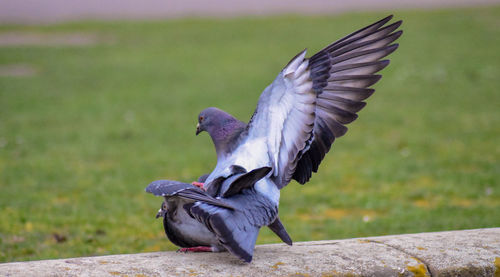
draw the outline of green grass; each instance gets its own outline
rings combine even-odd
[[[33,65],[39,73],[30,77],[0,77],[0,262],[177,249],[164,237],[161,221],[153,218],[162,200],[145,193],[144,188],[151,181],[163,178],[190,181],[212,169],[215,163],[214,150],[208,135],[195,136],[196,117],[200,110],[209,106],[217,106],[244,120],[248,120],[263,89],[298,51],[308,46],[310,55],[339,37],[386,15],[382,13],[358,13],[327,17],[285,17],[207,20],[199,19],[147,22],[86,22],[44,26],[0,26],[0,32],[73,33],[98,34],[105,42],[91,46],[40,46],[0,47],[0,65],[20,63]],[[336,142],[310,183],[302,187],[294,182],[282,191],[280,210],[281,217],[294,241],[349,238],[353,237],[500,226],[500,162],[500,102],[500,6],[474,9],[396,12],[396,17],[404,20],[400,49],[391,56],[391,65],[383,71],[384,79],[375,86],[377,91],[345,136]],[[279,242],[267,229],[261,232],[258,243]]]

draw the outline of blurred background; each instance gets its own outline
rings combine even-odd
[[[344,137],[338,139],[310,182],[303,186],[293,182],[282,191],[280,213],[283,222],[294,241],[317,240],[500,226],[500,147],[498,142],[500,127],[500,1],[484,0],[397,1],[393,0],[315,1],[140,1],[117,1],[7,0],[0,3],[0,262],[169,250],[178,249],[165,238],[161,220],[153,219],[162,200],[144,192],[145,186],[155,179],[172,179],[190,182],[215,167],[215,153],[208,135],[194,136],[198,112],[207,106],[217,106],[246,121],[250,118],[261,92],[295,54],[307,47],[311,55],[331,42],[389,14],[404,21],[400,47],[390,58],[392,64],[381,73],[385,76],[375,85],[376,91]],[[264,228],[257,243],[278,243],[277,237]]]

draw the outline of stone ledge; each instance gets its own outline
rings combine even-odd
[[[295,243],[292,247],[282,244],[257,245],[252,264],[244,264],[228,253],[189,253],[161,252],[63,259],[8,263],[0,264],[0,275],[5,276],[500,276],[500,228],[481,229],[373,237],[341,240],[301,242]]]

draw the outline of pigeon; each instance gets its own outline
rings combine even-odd
[[[180,252],[216,252],[225,251],[225,249],[218,241],[214,233],[210,232],[205,226],[193,218],[190,214],[190,208],[194,202],[199,201],[232,210],[236,208],[209,195],[197,186],[177,181],[167,180],[159,180],[153,182],[147,186],[146,191],[157,196],[161,196],[165,198],[155,218],[162,217],[165,232],[168,239],[174,244],[183,248],[179,249]],[[278,217],[268,227],[274,232],[288,245],[292,245],[292,241]],[[203,183],[208,174],[199,177],[196,183]]]
[[[217,161],[215,168],[205,180],[203,197],[189,189],[188,196],[178,191],[178,197],[190,200],[183,207],[187,214],[213,234],[220,245],[245,262],[251,262],[257,236],[261,227],[270,225],[277,220],[280,190],[293,180],[303,185],[309,181],[313,172],[317,172],[319,166],[335,139],[344,135],[348,128],[344,126],[357,119],[357,113],[367,104],[363,101],[374,93],[374,89],[369,88],[382,77],[376,74],[390,63],[384,58],[398,48],[398,44],[392,43],[402,35],[402,31],[398,29],[403,21],[387,24],[392,19],[391,15],[332,43],[307,59],[306,49],[297,54],[281,71],[273,82],[262,92],[254,112],[248,124],[217,108],[211,107],[199,112],[196,135],[204,131],[210,135],[216,151]],[[201,227],[191,231],[201,234]]]

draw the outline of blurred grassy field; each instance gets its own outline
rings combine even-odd
[[[101,43],[84,46],[0,46],[0,65],[17,64],[29,65],[37,72],[32,76],[0,78],[0,262],[177,249],[164,236],[161,221],[153,218],[162,200],[145,193],[144,188],[151,181],[162,178],[189,181],[211,170],[215,163],[214,150],[208,135],[195,136],[196,117],[200,110],[209,106],[218,106],[244,120],[249,120],[259,95],[291,57],[307,46],[311,54],[340,37],[386,15],[382,13],[357,13],[328,17],[307,17],[289,16],[266,18],[176,20],[163,22],[86,22],[44,26],[0,26],[0,34],[15,32],[48,35],[74,34],[98,36]],[[280,216],[295,241],[331,239],[404,233],[500,226],[500,147],[498,141],[500,134],[500,6],[475,9],[396,12],[396,18],[404,20],[400,49],[391,56],[392,64],[383,71],[384,78],[375,86],[377,91],[344,138],[338,139],[311,182],[304,186],[292,183],[282,191]],[[279,242],[267,229],[261,232],[258,243]]]

